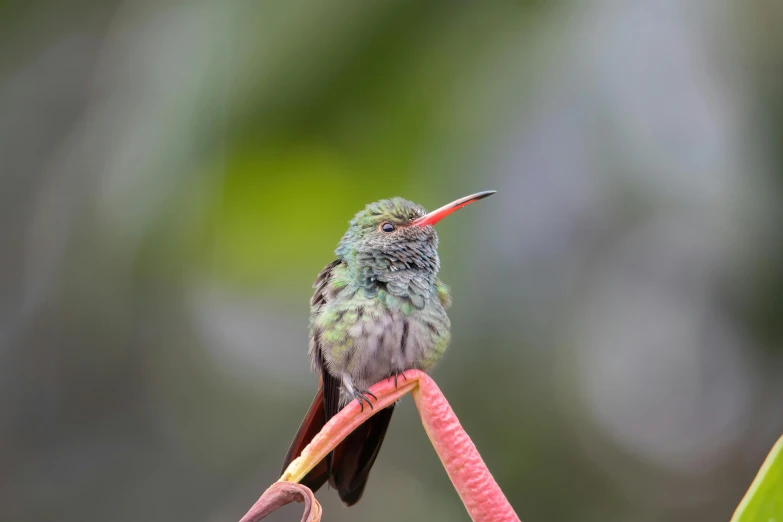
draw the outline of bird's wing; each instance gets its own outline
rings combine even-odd
[[[328,420],[336,414],[339,408],[339,381],[330,375],[326,369],[322,354],[318,330],[311,329],[309,352],[313,365],[321,374],[321,380],[318,391],[290,446],[283,464],[283,472],[291,462],[300,455],[303,449],[307,446]],[[333,269],[339,265],[342,261],[336,260],[325,267],[318,275],[314,284],[315,292],[311,300],[311,318],[315,316],[323,305],[334,297],[329,290],[329,283]],[[303,478],[301,482],[315,492],[327,480],[331,469],[331,453]]]
[[[343,262],[338,259],[328,264],[318,275],[313,285],[315,292],[310,301],[312,315],[331,297],[328,290],[328,285],[332,275],[333,270]]]
[[[327,423],[339,410],[340,388],[340,381],[329,373],[326,367],[320,337],[320,333],[317,328],[311,327],[310,344],[310,355],[314,368],[320,372],[322,381],[323,397],[325,419]],[[327,265],[318,275],[313,285],[315,292],[311,300],[311,323],[322,307],[336,297],[334,291],[329,284],[333,276],[335,269],[341,265],[342,261],[338,259]]]

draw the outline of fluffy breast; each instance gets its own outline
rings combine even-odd
[[[407,369],[430,370],[444,352],[450,339],[450,322],[442,305],[436,294],[423,308],[406,306],[404,299],[387,295],[366,296],[362,291],[345,291],[334,300],[323,305],[313,319],[311,326],[311,337],[318,344],[323,362],[330,373],[335,376],[349,375],[356,386],[365,389],[384,378]]]

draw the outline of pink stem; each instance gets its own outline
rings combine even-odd
[[[372,386],[369,390],[377,397],[377,401],[373,400],[373,407],[361,407],[358,401],[354,400],[346,406],[326,424],[305,448],[299,457],[294,460],[283,473],[279,480],[283,482],[298,482],[303,479],[310,470],[324,458],[346,437],[375,413],[392,404],[416,386],[416,378],[408,376],[408,380],[400,383],[397,389],[392,381],[382,381]],[[413,372],[406,372],[407,376]]]
[[[452,482],[473,521],[480,522],[519,521],[518,517],[486,466],[474,444],[462,427],[454,412],[434,381],[425,374],[421,373],[413,378],[418,378],[418,387],[411,391],[420,414],[425,430]]]
[[[279,480],[283,482],[298,482],[349,434],[374,413],[394,402],[410,391],[418,408],[424,428],[457,492],[474,522],[520,521],[518,517],[489,471],[475,446],[461,426],[452,409],[434,381],[424,373],[417,370],[405,370],[406,379],[399,383],[398,389],[389,379],[371,386],[370,391],[378,397],[373,409],[365,407],[363,412],[357,401],[353,401],[330,420],[303,451],[301,455],[290,464]]]

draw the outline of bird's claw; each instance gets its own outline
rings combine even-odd
[[[372,397],[373,399],[377,401],[377,397],[373,393],[368,390],[362,390],[360,391],[358,390],[354,392],[354,396],[359,403],[361,408],[361,412],[363,412],[364,402],[366,402],[368,406],[372,409],[374,409],[373,405],[368,396]]]
[[[407,381],[407,378],[404,371],[398,371],[394,370],[389,376],[387,380],[389,380],[393,377],[394,378],[394,382],[395,388],[398,388],[398,376],[402,376],[405,381]]]

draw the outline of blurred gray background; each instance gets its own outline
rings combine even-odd
[[[453,343],[434,376],[523,521],[727,521],[783,426],[783,241],[783,97],[783,4],[761,0],[490,2],[357,1],[353,2],[121,1],[28,2],[0,1],[0,520],[236,521],[271,482],[316,388],[307,355],[308,302],[314,277],[328,261],[350,218],[368,202],[398,194],[432,209],[477,190],[496,189],[499,194],[440,223],[442,279],[453,287]],[[319,491],[327,520],[468,520],[426,437],[410,398],[399,407],[361,503],[346,510],[332,490]],[[300,508],[290,505],[273,520],[298,520]]]

